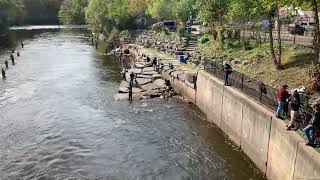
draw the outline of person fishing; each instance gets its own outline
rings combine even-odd
[[[6,73],[4,69],[2,67],[2,78],[5,79],[6,77]]]
[[[129,89],[129,101],[132,101],[132,95],[133,83],[134,82],[130,81],[128,91]]]
[[[9,61],[5,60],[5,66],[7,70],[9,67],[8,62]]]
[[[14,57],[12,53],[10,55],[10,59],[11,59],[13,66],[15,64],[14,59]]]

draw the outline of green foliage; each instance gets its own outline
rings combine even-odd
[[[204,44],[208,42],[209,42],[210,38],[209,40],[210,36],[209,34],[205,34],[203,35],[199,38],[199,42],[202,44]]]
[[[128,0],[90,0],[88,5],[85,10],[86,17],[86,21],[90,24],[94,31],[98,31],[109,32],[114,28],[117,28],[118,30],[122,30],[134,28],[134,20],[130,13],[129,12],[128,4]]]
[[[181,25],[179,26],[177,31],[179,36],[181,37],[185,36],[186,32],[185,26],[183,25]]]
[[[59,17],[60,21],[64,24],[73,24],[78,25],[85,24],[85,7],[87,6],[88,2],[87,0],[64,0],[64,1],[61,6],[59,13]]]
[[[160,20],[170,20],[175,18],[175,8],[177,4],[176,0],[156,0],[152,1],[149,1],[148,8],[148,12],[152,17],[157,19]]]
[[[12,18],[14,15],[14,9],[15,7],[11,0],[0,0],[0,34],[2,30],[3,32],[12,22],[13,21]]]
[[[164,34],[168,36],[169,34],[170,36],[170,32],[169,29],[165,28],[162,30]]]
[[[198,19],[202,21],[205,21],[210,23],[219,22],[221,23],[225,18],[225,16],[227,12],[229,0],[197,0],[195,3],[195,7],[198,11]]]
[[[194,8],[193,8],[195,0],[179,0],[176,5],[174,10],[177,18],[183,22],[184,22],[188,21],[189,17],[195,12]]]

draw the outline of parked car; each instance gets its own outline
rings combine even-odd
[[[152,29],[161,29],[166,28],[172,31],[175,31],[177,27],[176,22],[174,21],[164,21],[156,23],[151,26]]]
[[[300,35],[304,35],[305,29],[303,26],[296,24],[290,24],[288,27],[288,31],[292,34]]]
[[[163,21],[163,27],[168,29],[172,31],[174,31],[178,28],[177,27],[176,21],[172,21],[174,20],[170,21]]]
[[[306,31],[313,31],[315,27],[315,22],[311,21],[304,21],[300,23],[300,27],[301,25],[305,30]]]

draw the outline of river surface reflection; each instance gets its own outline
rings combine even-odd
[[[195,106],[157,99],[140,102],[114,101],[112,97],[117,91],[119,83],[119,65],[116,60],[106,57],[90,46],[90,41],[85,38],[82,33],[70,30],[52,31],[47,30],[34,32],[20,32],[13,35],[24,39],[25,49],[16,48],[22,55],[16,59],[16,65],[9,67],[6,80],[0,80],[0,179],[65,179],[69,178],[90,179],[221,179],[263,179],[263,177],[250,161],[229,142],[218,128],[206,122],[204,115]],[[2,50],[0,56],[1,66],[9,56],[8,51]]]

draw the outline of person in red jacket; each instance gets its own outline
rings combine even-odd
[[[283,119],[282,115],[283,113],[285,104],[287,99],[289,95],[288,91],[287,90],[288,86],[287,85],[283,85],[282,88],[279,89],[277,95],[278,107],[276,113],[276,117],[280,119]]]

